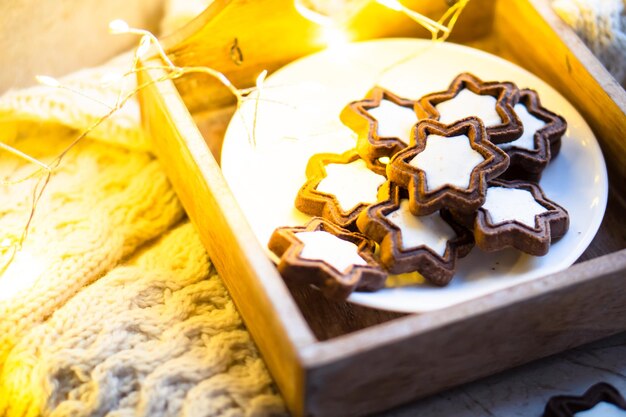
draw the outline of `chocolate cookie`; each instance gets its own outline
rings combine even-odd
[[[427,215],[445,208],[467,213],[474,212],[483,204],[487,187],[487,182],[503,173],[509,165],[509,159],[505,152],[487,140],[484,126],[478,118],[471,117],[447,126],[435,120],[423,120],[418,123],[414,131],[416,144],[397,153],[387,166],[387,175],[389,180],[408,189],[411,212],[417,215]]]
[[[529,254],[537,256],[541,256],[546,254],[552,241],[563,236],[567,232],[569,225],[569,217],[567,211],[556,203],[546,198],[540,187],[535,183],[523,181],[508,181],[498,179],[490,181],[484,205],[472,216],[465,215],[455,212],[453,217],[464,224],[473,222],[474,234],[477,246],[488,252],[497,251],[505,248],[512,247]]]
[[[295,201],[296,208],[307,214],[323,217],[344,228],[350,228],[354,226],[357,216],[365,207],[376,202],[378,189],[385,181],[385,176],[370,171],[355,150],[351,150],[341,155],[333,154],[317,154],[310,159],[306,168],[307,182],[300,188]]]
[[[352,291],[374,291],[382,288],[387,275],[374,258],[375,243],[360,233],[354,233],[339,227],[322,218],[314,218],[302,227],[281,227],[274,231],[269,242],[269,249],[281,258],[277,268],[284,279],[300,284],[311,284],[317,286],[328,298],[340,300],[347,298]]]
[[[453,221],[449,213],[445,210],[424,216],[415,216],[410,212],[408,199],[405,190],[392,184],[389,198],[377,204],[370,206],[359,215],[357,222],[360,231],[380,244],[380,258],[382,265],[392,273],[419,272],[422,276],[435,285],[446,285],[454,275],[457,258],[467,255],[473,246],[473,236],[468,230]]]
[[[523,127],[513,108],[520,90],[511,82],[484,82],[477,77],[469,73],[462,73],[454,79],[447,90],[426,95],[419,100],[420,105],[415,107],[417,113],[420,119],[425,118],[435,119],[445,124],[451,124],[458,120],[471,116],[480,118],[483,122],[490,140],[494,143],[503,143],[512,141],[520,137],[523,131]]]
[[[581,396],[555,396],[549,399],[544,411],[542,417],[574,417],[579,413],[594,409],[602,403],[604,403],[611,408],[619,410],[623,410],[626,415],[626,401],[616,388],[606,382],[602,382],[592,386]]]
[[[512,179],[520,179],[538,182],[544,169],[552,158],[558,154],[561,144],[561,139],[567,128],[567,124],[564,118],[554,113],[542,106],[538,95],[534,90],[524,89],[520,91],[518,103],[513,107],[524,127],[524,131],[521,137],[514,141],[497,145],[509,155],[510,161],[509,169],[503,174],[503,178]]]
[[[380,162],[380,158],[389,158],[402,149],[408,146],[411,140],[412,130],[418,119],[414,109],[417,104],[416,101],[400,97],[381,87],[375,87],[369,91],[364,99],[352,102],[344,108],[340,116],[341,120],[357,134],[357,151],[371,169],[378,172],[384,172],[385,168],[384,164]]]

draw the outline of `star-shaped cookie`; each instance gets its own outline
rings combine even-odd
[[[281,227],[276,229],[270,238],[269,249],[281,258],[277,268],[285,279],[295,283],[316,285],[328,298],[340,300],[347,298],[354,290],[365,291],[374,291],[382,288],[387,275],[374,258],[375,243],[360,233],[355,233],[339,227],[322,218],[314,218],[304,226],[296,227]]]
[[[420,119],[427,118],[438,120],[445,124],[450,124],[466,117],[479,117],[485,125],[489,140],[495,143],[503,143],[513,141],[522,135],[523,127],[513,108],[519,93],[518,88],[512,82],[485,82],[470,73],[462,73],[455,78],[446,91],[428,94],[419,100],[419,106],[414,107]]]
[[[411,140],[412,130],[418,119],[415,111],[416,101],[401,97],[381,87],[375,87],[369,91],[364,99],[352,102],[345,107],[340,115],[341,120],[358,135],[356,150],[372,170],[379,172],[384,172],[386,166],[378,160],[385,157],[389,158],[402,149],[408,146]]]
[[[411,212],[417,215],[427,215],[445,208],[467,213],[475,211],[483,204],[487,187],[487,182],[503,173],[509,165],[509,159],[505,152],[486,139],[485,128],[480,119],[470,117],[450,125],[444,125],[434,120],[421,120],[415,127],[415,144],[396,154],[387,166],[387,176],[389,180],[408,189]]]
[[[455,218],[463,224],[473,223],[474,235],[477,246],[488,252],[497,251],[505,248],[512,247],[529,254],[536,256],[541,256],[546,254],[552,241],[561,237],[566,233],[569,227],[569,217],[567,211],[556,203],[548,199],[537,184],[525,181],[509,181],[497,179],[489,182],[485,203],[475,214],[470,216],[453,213]]]
[[[615,412],[619,413],[619,409],[626,415],[626,400],[615,387],[605,382],[595,384],[591,387],[581,396],[569,396],[561,395],[550,398],[546,406],[542,417],[574,417],[578,415],[583,415],[583,412],[590,410],[596,412],[596,408],[604,406],[607,415],[612,411],[616,416]],[[599,411],[593,415],[604,415]]]
[[[524,131],[521,137],[511,142],[500,144],[499,147],[507,152],[510,158],[510,167],[503,176],[508,179],[521,179],[538,182],[545,167],[559,152],[561,144],[561,138],[567,129],[567,124],[564,118],[554,113],[542,106],[538,94],[532,89],[521,89],[519,96],[519,100],[514,109],[522,123]]]
[[[419,272],[422,276],[435,285],[446,285],[454,275],[457,258],[467,255],[473,246],[473,236],[467,229],[457,224],[445,210],[424,216],[416,216],[411,213],[405,190],[392,184],[389,199],[368,207],[359,216],[357,222],[360,231],[380,244],[380,257],[382,265],[393,273]]]
[[[333,154],[317,154],[310,159],[306,169],[307,181],[299,190],[295,202],[296,208],[305,213],[315,216],[321,216],[342,227],[349,228],[353,227],[359,212],[369,205],[378,201],[377,195],[379,187],[386,181],[385,177],[368,169],[365,163],[353,149],[341,155]]]

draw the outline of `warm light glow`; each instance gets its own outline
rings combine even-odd
[[[350,38],[346,31],[334,26],[326,26],[322,28],[322,36],[324,41],[329,48],[335,48],[339,47],[344,46],[350,42]]]
[[[13,245],[13,241],[9,238],[6,238],[1,241],[3,242],[0,242],[0,248],[9,248]]]
[[[320,27],[321,40],[327,47],[336,49],[338,47],[345,45],[350,42],[351,38],[342,27],[340,18],[341,13],[334,15],[321,13],[308,7],[302,1],[294,0],[294,4],[297,11],[305,18],[319,25]]]
[[[35,78],[37,82],[45,86],[56,88],[60,87],[61,85],[59,81],[52,77],[44,75],[36,75]]]
[[[341,1],[331,0],[293,0],[295,9],[305,18],[319,25],[339,25],[343,26],[363,8],[373,0],[345,0]]]
[[[397,11],[402,11],[403,7],[401,3],[399,1],[395,0],[377,0],[378,3],[391,9]]]
[[[33,285],[45,269],[44,263],[35,257],[27,251],[22,250],[17,253],[0,278],[0,301],[12,298],[18,293],[27,289]]]
[[[128,23],[121,19],[115,19],[109,23],[109,32],[112,34],[117,34],[128,33],[130,29]]]
[[[428,30],[433,33],[433,37],[436,38],[436,34],[441,31],[446,36],[450,31],[450,29],[444,25],[425,16],[406,7],[397,0],[377,0],[378,3],[392,10],[400,12],[404,14],[411,19],[425,27]]]

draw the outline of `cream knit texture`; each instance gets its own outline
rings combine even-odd
[[[193,227],[187,221],[181,206],[139,126],[137,102],[131,102],[69,152],[56,171],[39,204],[28,238],[7,270],[0,277],[0,416],[268,416],[285,414],[283,403],[223,284],[215,272]],[[61,89],[38,87],[8,93],[0,99],[0,139],[43,161],[50,162],[74,138],[107,111],[107,107]],[[17,184],[0,185],[0,244],[20,235],[30,210],[34,178]],[[100,68],[85,70],[62,79],[62,83],[106,102],[117,97],[101,84],[103,74],[123,70],[129,61],[122,58]],[[0,180],[24,178],[37,167],[3,151],[0,155]],[[8,248],[2,248],[0,261],[7,260]]]

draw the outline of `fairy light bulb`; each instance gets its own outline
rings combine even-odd
[[[22,250],[17,252],[11,262],[0,277],[0,301],[11,299],[20,293],[27,290],[32,287],[42,274],[46,266],[44,261],[36,257],[27,251]]]
[[[346,22],[372,0],[348,0],[339,2],[328,0],[294,0],[295,9],[304,17],[308,20],[320,26],[319,40],[329,48],[338,49],[349,42],[353,36],[346,29]]]
[[[109,23],[109,32],[112,34],[119,34],[128,33],[130,29],[130,28],[127,22],[121,19],[115,19]]]
[[[327,26],[322,28],[322,35],[325,42],[329,48],[334,48],[336,49],[346,45],[351,41],[350,37],[346,31],[334,26]]]

